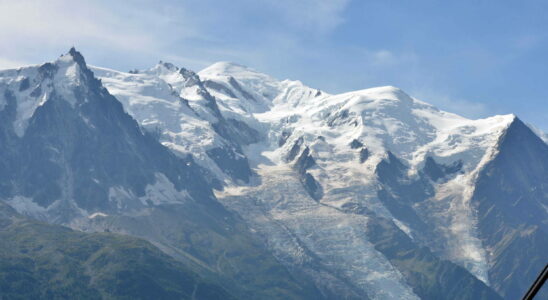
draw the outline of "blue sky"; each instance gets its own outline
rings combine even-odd
[[[548,132],[548,1],[445,1],[291,0],[194,0],[164,1],[138,0],[130,1],[0,0],[0,68],[39,63],[54,59],[73,45],[83,53],[89,63],[121,70],[150,67],[160,60],[197,70],[219,60],[239,62],[279,78],[298,79],[311,86],[333,93],[384,85],[398,86],[413,96],[447,110],[473,118],[499,114],[512,113]]]

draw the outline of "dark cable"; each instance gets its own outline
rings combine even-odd
[[[539,275],[538,277],[528,291],[523,298],[523,300],[532,300],[538,292],[542,287],[548,277],[548,264],[547,264]]]

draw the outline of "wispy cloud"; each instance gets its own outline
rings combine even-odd
[[[431,89],[417,89],[410,91],[412,95],[421,100],[436,106],[440,109],[460,115],[465,117],[474,119],[486,117],[493,113],[484,103],[471,101],[454,97],[442,92]]]
[[[89,39],[111,47],[139,47],[145,45],[151,41],[149,37],[133,30],[122,22],[121,18],[111,14],[106,8],[99,5],[84,4],[75,5],[70,1],[55,0],[46,2],[42,1],[24,1],[7,1],[0,2],[0,40],[3,44],[7,42],[18,43],[35,43],[36,46],[57,44],[71,39],[84,40]]]
[[[69,46],[91,49],[101,55],[126,53],[130,56],[136,56],[155,53],[157,55],[165,52],[168,47],[178,39],[191,37],[197,34],[193,29],[177,19],[178,7],[166,8],[161,5],[151,6],[151,1],[133,1],[131,5],[120,6],[120,2],[106,1],[99,1],[79,2],[64,0],[38,1],[25,0],[18,1],[0,1],[0,42],[4,47],[2,54],[6,60],[8,58],[16,60],[48,54],[53,51],[67,51]]]
[[[0,70],[4,69],[8,69],[17,68],[23,66],[30,65],[32,64],[25,61],[19,60],[13,60],[0,57]]]
[[[342,14],[351,0],[329,0],[325,1],[307,0],[267,0],[266,2],[268,3],[278,10],[279,14],[284,17],[284,21],[289,23],[301,29],[318,34],[323,34],[328,33],[345,21]]]
[[[260,64],[270,52],[309,36],[319,37],[333,30],[344,21],[342,14],[349,0],[316,1],[312,0],[266,0],[262,1],[240,0],[223,2],[208,0],[169,1],[138,0],[129,2],[100,0],[88,1],[51,0],[46,2],[37,0],[21,0],[17,1],[0,1],[0,44],[5,45],[2,53],[3,59],[26,60],[38,57],[36,63],[43,61],[41,57],[54,53],[58,55],[73,45],[89,52],[84,54],[106,61],[109,55],[123,55],[126,62],[132,63],[170,58],[193,67],[202,67],[206,64],[220,59],[228,59]]]
[[[386,49],[373,50],[371,49],[362,49],[362,56],[365,63],[376,68],[383,68],[408,66],[417,63],[418,59],[417,55],[413,52],[408,51],[404,52],[397,52]]]

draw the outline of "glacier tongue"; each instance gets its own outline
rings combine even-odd
[[[311,273],[318,286],[333,284],[324,281],[323,271],[335,275],[336,279],[328,278],[333,281],[337,280],[348,281],[368,295],[372,299],[419,299],[407,284],[398,270],[393,267],[383,255],[376,251],[373,245],[368,242],[364,229],[367,225],[368,218],[363,215],[345,213],[334,207],[316,202],[309,197],[300,184],[292,169],[282,166],[264,166],[259,169],[258,173],[261,177],[261,184],[254,187],[230,187],[216,194],[219,200],[229,208],[237,212],[249,222],[250,226],[260,234],[279,260],[287,264],[289,268],[302,267]],[[312,268],[308,263],[315,260]]]

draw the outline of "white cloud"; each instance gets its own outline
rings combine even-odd
[[[22,66],[31,65],[31,64],[25,61],[17,60],[13,60],[2,58],[0,56],[0,70],[8,69],[17,68]]]
[[[387,50],[382,50],[374,52],[372,54],[373,63],[381,65],[390,64],[395,62],[396,58],[393,53]]]
[[[431,104],[443,110],[469,118],[475,119],[489,116],[492,112],[486,105],[482,103],[455,98],[445,94],[429,89],[410,90],[413,96],[421,100]]]
[[[29,57],[44,55],[54,51],[66,51],[71,45],[80,48],[93,49],[103,54],[110,52],[126,53],[136,56],[140,54],[160,55],[178,39],[196,36],[197,34],[191,26],[187,26],[181,21],[185,19],[182,12],[176,7],[167,8],[161,5],[151,6],[152,1],[134,1],[130,4],[113,1],[80,1],[58,0],[41,1],[35,0],[20,0],[16,1],[0,1],[0,43],[3,47],[1,55],[3,59],[20,60]]]
[[[104,7],[87,4],[74,5],[72,1],[55,0],[51,1],[6,1],[0,2],[0,43],[16,42],[20,43],[25,42],[29,44],[33,43],[37,46],[45,44],[54,44],[73,39],[89,39],[98,40],[113,47],[133,45],[138,47],[150,42],[148,36],[122,29],[121,21],[109,13]]]
[[[371,66],[383,68],[397,66],[407,66],[416,64],[418,61],[417,55],[414,53],[409,51],[405,52],[396,52],[385,49],[375,50],[366,49],[362,51],[365,53],[365,62]]]
[[[527,126],[538,136],[546,143],[548,144],[548,134],[544,132],[544,131],[530,123],[526,123]]]
[[[166,1],[161,2],[150,0],[118,1],[99,0],[90,1],[50,0],[0,0],[0,44],[2,48],[0,56],[4,60],[41,62],[52,59],[72,46],[84,51],[84,56],[92,56],[104,61],[115,60],[107,57],[125,55],[121,60],[131,63],[155,61],[168,58],[192,67],[202,67],[207,63],[217,60],[232,60],[262,64],[269,54],[277,55],[276,51],[283,51],[284,45],[299,44],[303,37],[320,36],[331,31],[343,22],[342,14],[350,0],[328,0],[324,1],[306,0],[238,0],[230,2],[221,2],[208,0]],[[290,50],[304,48],[297,45],[291,45]]]
[[[299,28],[318,34],[324,34],[331,31],[345,21],[342,14],[351,0],[326,0],[322,1],[312,0],[267,0],[268,3],[279,10],[280,14],[284,16],[285,21]]]
[[[539,45],[542,41],[546,39],[547,34],[538,35],[540,34],[533,34],[529,33],[516,37],[511,44],[514,47],[521,50],[528,50],[534,48]]]

